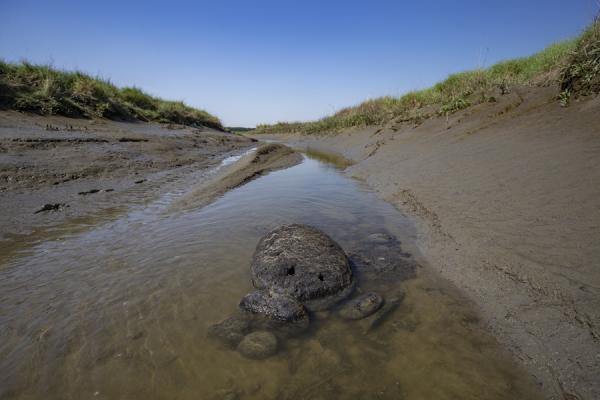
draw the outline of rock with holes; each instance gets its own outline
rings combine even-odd
[[[383,297],[378,294],[373,292],[369,292],[351,300],[340,309],[339,314],[343,319],[356,320],[361,319],[371,315],[381,308],[384,301]]]
[[[306,306],[309,310],[314,311],[322,310],[330,307],[349,295],[353,288],[353,275],[346,255],[339,245],[328,236],[317,229],[306,225],[293,224],[282,226],[272,231],[263,237],[257,246],[252,262],[251,269],[253,285],[258,289],[284,294],[292,297]]]

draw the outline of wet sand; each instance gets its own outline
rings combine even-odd
[[[183,196],[172,204],[171,211],[202,207],[228,191],[241,186],[259,177],[275,170],[285,168],[296,165],[302,161],[302,156],[298,153],[284,145],[276,144],[263,144],[255,150],[252,150],[229,168],[224,168],[216,173],[213,177],[195,185]]]
[[[378,191],[382,197],[415,219],[419,234],[418,245],[425,258],[439,273],[457,286],[476,304],[485,324],[538,381],[549,399],[600,399],[600,190],[600,97],[586,99],[562,109],[556,100],[556,87],[541,88],[517,88],[494,103],[483,104],[446,117],[431,118],[419,124],[395,121],[385,126],[350,130],[339,134],[305,136],[301,135],[255,136],[264,139],[272,138],[294,146],[341,154],[355,163],[345,171]]]
[[[190,128],[179,125],[150,123],[123,123],[105,120],[90,120],[59,117],[45,117],[2,110],[0,114],[0,201],[2,208],[0,215],[0,260],[15,251],[37,241],[59,233],[63,228],[72,231],[75,225],[83,229],[96,223],[98,219],[111,218],[127,209],[128,205],[147,202],[168,191],[175,181],[190,174],[211,170],[228,156],[242,153],[256,144],[250,139],[208,128]]]

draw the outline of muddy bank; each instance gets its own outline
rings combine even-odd
[[[4,210],[0,214],[0,253],[5,256],[18,247],[44,237],[70,222],[71,230],[76,223],[82,226],[93,224],[97,218],[117,214],[132,203],[142,203],[156,197],[169,188],[169,184],[191,173],[207,171],[216,166],[227,156],[241,153],[255,145],[251,139],[209,128],[191,128],[179,125],[150,123],[126,123],[104,120],[90,120],[59,117],[44,117],[3,110],[0,114],[0,201]]]
[[[502,343],[524,364],[540,383],[549,399],[595,399],[600,397],[600,273],[600,130],[600,98],[586,99],[563,109],[556,101],[556,88],[517,89],[495,101],[467,109],[450,116],[429,119],[416,124],[396,120],[386,126],[350,130],[336,135],[286,136],[272,137],[295,146],[338,153],[356,163],[345,171],[377,190],[385,199],[416,219],[419,229],[419,247],[431,265],[460,288],[476,303],[485,322]]]
[[[271,171],[288,167],[295,165],[301,162],[302,156],[290,148],[280,144],[266,144],[259,147],[256,151],[252,151],[237,162],[228,168],[224,168],[212,177],[196,185],[184,196],[173,203],[172,210],[179,210],[202,207],[212,201],[217,197],[254,179]]]

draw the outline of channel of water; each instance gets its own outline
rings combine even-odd
[[[134,206],[127,214],[82,232],[42,242],[0,267],[0,398],[13,399],[455,399],[534,399],[539,397],[529,378],[480,326],[476,315],[457,290],[436,277],[420,258],[415,245],[415,231],[411,221],[360,183],[341,173],[344,162],[308,152],[300,165],[266,175],[230,192],[206,207],[180,212],[166,212],[170,203],[186,192],[187,184],[150,204]],[[370,234],[385,233],[397,237],[403,248],[419,266],[415,279],[361,279],[358,291],[374,290],[388,297],[400,289],[407,294],[400,305],[381,325],[367,333],[359,322],[343,321],[333,312],[314,316],[308,333],[281,343],[277,355],[263,361],[251,360],[207,337],[207,327],[234,312],[241,297],[252,290],[249,271],[252,254],[259,238],[278,225],[300,223],[316,226],[336,240],[348,253],[364,245]]]

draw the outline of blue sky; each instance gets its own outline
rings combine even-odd
[[[590,23],[598,9],[599,0],[457,1],[285,1],[146,1],[134,2],[105,0],[101,2],[65,1],[0,0],[0,57],[7,61],[28,60],[39,63],[53,63],[56,67],[80,70],[107,78],[119,86],[138,86],[150,93],[169,99],[183,100],[218,115],[228,126],[251,126],[263,122],[315,119],[366,99],[383,95],[399,95],[409,90],[427,87],[451,73],[486,65],[502,59],[528,55],[554,42],[577,35]]]

